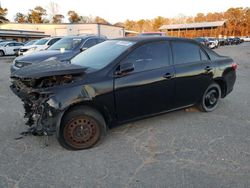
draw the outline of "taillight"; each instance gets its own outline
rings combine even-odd
[[[237,63],[233,63],[231,67],[235,70],[236,70],[238,66]]]

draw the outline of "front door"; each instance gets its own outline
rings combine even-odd
[[[171,109],[173,107],[174,87],[174,69],[171,63],[171,54],[169,42],[166,41],[162,42],[154,42],[148,43],[138,47],[129,54],[120,64],[130,63],[134,63],[134,70],[124,75],[116,76],[114,81],[115,97],[117,116],[119,121],[123,121],[152,114]]]
[[[5,48],[6,55],[11,55],[15,54],[14,48],[15,49],[16,48],[14,43],[10,43],[5,46],[6,50]]]

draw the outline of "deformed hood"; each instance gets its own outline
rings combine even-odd
[[[60,62],[55,60],[50,60],[52,61],[48,61],[40,63],[30,65],[22,68],[16,71],[11,74],[11,77],[26,78],[38,78],[50,76],[64,75],[71,74],[79,74],[84,73],[87,68],[77,65],[65,63]]]
[[[36,63],[40,62],[52,57],[55,57],[60,60],[65,59],[69,59],[71,58],[76,54],[71,51],[66,51],[63,53],[62,53],[58,50],[43,50],[45,51],[40,51],[29,54],[24,56],[20,56],[15,59],[18,61],[25,62]]]

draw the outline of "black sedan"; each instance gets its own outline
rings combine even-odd
[[[11,72],[15,71],[25,66],[36,63],[39,63],[46,60],[51,59],[55,59],[62,62],[67,62],[72,58],[78,54],[86,49],[91,47],[106,40],[106,37],[99,36],[93,35],[83,35],[81,36],[73,36],[65,37],[60,40],[48,48],[47,50],[35,52],[31,54],[18,57],[13,61],[11,68]]]
[[[236,78],[236,72],[237,64],[229,57],[220,56],[206,47],[193,40],[163,37],[141,37],[137,38],[126,38],[106,41],[86,50],[72,59],[70,65],[54,61],[27,66],[11,74],[12,83],[11,87],[13,91],[24,102],[25,116],[28,120],[27,124],[31,126],[32,133],[50,135],[55,131],[59,142],[63,147],[76,150],[89,148],[96,144],[105,134],[108,127],[118,124],[158,114],[197,105],[202,112],[210,112],[215,110],[221,98],[225,97],[232,91]]]

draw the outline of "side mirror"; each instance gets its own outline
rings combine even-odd
[[[80,51],[82,52],[88,49],[87,47],[84,47],[80,48]]]
[[[128,73],[133,71],[134,69],[135,68],[133,63],[129,62],[121,64],[120,65],[117,72],[115,73],[118,75],[120,75]]]

